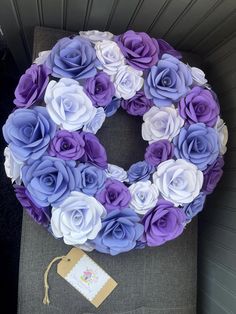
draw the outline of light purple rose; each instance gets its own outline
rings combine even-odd
[[[151,165],[149,164],[145,161],[140,161],[136,163],[132,164],[127,172],[128,178],[128,182],[131,184],[140,181],[145,181],[149,180],[151,174],[154,172],[155,168]]]
[[[187,204],[183,207],[183,211],[185,212],[187,219],[188,222],[200,212],[202,211],[205,202],[206,196],[206,194],[202,193],[200,193],[191,203]]]
[[[129,30],[123,34],[115,37],[115,40],[120,48],[122,52],[125,57],[128,64],[139,70],[143,70],[149,68],[155,64],[156,64],[158,60],[159,48],[158,42],[153,38],[152,38],[147,34],[143,32],[136,32]]]
[[[40,158],[44,154],[48,147],[50,140],[54,137],[56,130],[56,126],[51,119],[45,108],[37,106],[32,109],[17,109],[11,114],[9,116],[3,128],[3,133],[5,141],[9,144],[9,148],[16,159],[20,161],[24,161],[30,158],[38,160],[36,159]]]
[[[36,101],[42,97],[47,85],[49,81],[49,75],[51,72],[49,68],[48,68],[44,65],[40,65],[32,64],[21,77],[15,91],[15,95],[14,104],[18,107],[25,107],[25,108],[29,107]]]
[[[144,84],[144,90],[147,98],[152,99],[155,105],[159,107],[166,106],[170,106],[173,102],[177,102],[183,96],[188,92],[189,88],[192,83],[192,79],[191,72],[187,66],[182,62],[176,58],[168,54],[164,54],[158,64],[152,67]]]
[[[100,192],[97,193],[96,198],[107,210],[108,212],[112,210],[118,209],[122,209],[128,207],[128,205],[131,199],[131,195],[129,189],[121,182],[117,180],[113,179],[107,179],[103,188]]]
[[[222,169],[224,165],[224,161],[222,157],[218,157],[215,162],[206,169],[203,173],[204,177],[202,191],[207,194],[211,194],[214,190],[221,178],[223,174],[223,170]]]
[[[169,159],[173,159],[172,158],[174,154],[174,146],[170,141],[163,139],[164,140],[160,140],[151,144],[146,148],[145,159],[147,163],[153,166],[157,166],[158,165],[162,162]]]
[[[182,57],[181,53],[173,48],[171,45],[164,40],[162,39],[157,39],[157,40],[159,47],[159,56],[160,60],[163,54],[168,54],[173,56],[178,59],[181,59]]]
[[[81,163],[78,165],[79,175],[79,189],[84,193],[88,195],[95,195],[104,185],[106,179],[106,175],[104,171],[102,169],[90,164],[85,164]]]
[[[110,117],[115,114],[120,107],[121,101],[121,100],[115,97],[114,96],[112,100],[104,109],[106,116],[106,117]]]
[[[59,130],[55,135],[55,136],[50,143],[48,151],[48,154],[51,156],[60,158],[64,160],[78,160],[83,156],[85,151],[84,148],[85,144],[83,139],[79,132],[70,132],[66,130]]]
[[[212,94],[209,90],[196,86],[188,92],[186,96],[180,100],[178,108],[180,116],[184,119],[190,124],[199,123],[204,123],[210,127],[214,127],[220,112],[219,107]]]
[[[170,240],[172,240],[179,236],[183,231],[186,217],[182,209],[175,207],[173,203],[165,200],[159,200],[155,208],[151,210],[143,217],[142,222],[144,226],[144,235],[142,241],[146,243],[149,246],[157,246],[161,245]]]
[[[126,208],[121,211],[119,210],[115,210],[107,214],[107,215],[102,221],[102,227],[96,238],[92,242],[94,245],[96,250],[103,253],[107,253],[112,255],[116,255],[123,252],[127,252],[131,250],[135,247],[143,233],[143,227],[140,223],[140,218],[132,209]]]
[[[14,185],[14,189],[18,200],[29,215],[35,222],[47,228],[50,223],[50,217],[51,215],[49,207],[40,207],[35,204],[29,193],[25,187],[23,186],[18,185]]]
[[[67,37],[60,39],[52,49],[46,61],[46,65],[52,70],[52,76],[59,78],[71,78],[76,80],[89,78],[94,76],[97,71],[95,66],[96,60],[96,55],[95,50],[92,46],[90,42],[86,39],[79,36],[72,37]]]
[[[115,88],[113,83],[110,79],[109,75],[103,72],[100,72],[93,77],[86,80],[85,85],[85,90],[92,102],[95,106],[96,107],[102,106],[103,107],[107,106],[111,101],[115,93]]]
[[[60,159],[48,156],[43,156],[42,158],[34,161],[29,159],[22,169],[22,180],[25,186],[29,192],[31,197],[37,205],[41,207],[45,207],[49,205],[54,205],[58,204],[62,201],[69,195],[71,191],[78,190],[79,176],[79,171],[76,167],[75,161],[64,161]]]
[[[208,127],[202,123],[196,123],[198,124],[193,124],[188,127],[182,128],[178,136],[174,139],[175,149],[174,153],[177,158],[181,158],[186,160],[197,166],[199,170],[204,170],[215,161],[219,154],[219,145],[218,136],[216,130],[212,128]]]
[[[102,145],[99,140],[95,135],[91,133],[82,132],[80,133],[85,143],[84,150],[85,148],[85,154],[82,156],[81,161],[86,162],[88,162],[97,166],[103,169],[106,169],[108,164],[107,163],[107,155],[105,149]]]
[[[128,114],[136,116],[142,116],[150,109],[152,105],[152,101],[149,99],[147,99],[143,91],[138,91],[133,97],[127,100],[122,100],[121,103],[121,107],[125,110],[126,110]]]

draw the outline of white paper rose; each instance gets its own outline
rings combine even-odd
[[[227,146],[228,138],[228,129],[223,120],[224,119],[218,118],[215,128],[218,134],[219,140],[220,153],[223,155],[226,153],[227,149],[226,144]]]
[[[112,40],[112,39],[114,35],[111,33],[107,31],[106,32],[102,32],[97,30],[91,30],[87,31],[80,31],[79,34],[80,36],[85,38],[89,40],[93,43],[95,44],[96,42],[104,40]]]
[[[100,41],[95,44],[95,48],[97,57],[100,63],[98,67],[108,74],[108,75],[112,75],[116,74],[118,70],[121,66],[125,64],[125,58],[117,44],[115,42],[108,40],[102,40],[104,41]]]
[[[34,60],[33,64],[34,63],[38,65],[45,63],[46,60],[51,52],[51,50],[45,50],[47,51],[43,51],[39,52],[38,57]]]
[[[46,90],[44,99],[46,104],[46,108],[51,118],[60,128],[65,129],[69,131],[75,131],[81,129],[85,125],[89,123],[94,117],[97,109],[93,106],[91,101],[77,81],[69,78],[61,78],[58,82],[51,80],[48,85]]]
[[[153,182],[157,187],[163,197],[167,200],[173,202],[176,206],[192,202],[195,197],[197,197],[201,189],[203,182],[203,174],[195,165],[188,162],[182,159],[175,160],[171,159],[161,163],[157,168],[157,171],[153,175]]]
[[[123,168],[113,164],[108,164],[108,168],[105,171],[107,177],[110,178],[115,179],[122,182],[127,181],[128,178],[127,173]]]
[[[95,115],[93,119],[87,124],[83,127],[83,131],[88,132],[95,134],[97,133],[97,132],[102,126],[106,118],[106,115],[103,108],[102,107],[98,107]]]
[[[132,98],[136,93],[138,91],[142,88],[144,81],[142,77],[143,72],[135,69],[130,66],[126,65],[120,67],[118,71],[112,78],[115,88],[115,96],[118,98],[122,98],[126,100]]]
[[[177,110],[173,106],[169,107],[163,107],[159,108],[155,106],[152,106],[149,111],[144,114],[143,118],[144,122],[142,125],[142,135],[143,139],[152,143],[159,140],[163,139],[167,139],[171,141],[179,132],[185,121],[179,115]]]
[[[5,170],[7,177],[11,178],[13,184],[14,182],[19,185],[20,185],[22,181],[22,175],[21,171],[23,164],[23,162],[16,160],[16,159],[13,155],[9,147],[6,147],[4,151],[5,160],[4,164]]]
[[[63,237],[65,243],[71,245],[84,245],[87,240],[91,240],[95,238],[100,230],[102,226],[101,219],[106,215],[106,211],[102,204],[98,202],[95,198],[80,192],[74,191],[57,207],[53,207],[52,210],[51,225],[52,231],[55,237],[59,238]]]
[[[196,85],[201,86],[207,84],[207,79],[205,77],[205,73],[200,69],[196,67],[190,67],[192,77],[193,81],[195,84]]]
[[[130,185],[129,190],[131,194],[131,198],[130,207],[134,209],[137,213],[143,215],[149,210],[155,206],[158,200],[159,193],[157,188],[156,185],[152,184],[151,181],[147,181],[141,182],[141,181]]]

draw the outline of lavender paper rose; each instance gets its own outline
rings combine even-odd
[[[132,209],[126,208],[121,211],[119,210],[115,210],[107,214],[107,216],[103,219],[102,223],[102,227],[96,238],[92,242],[95,246],[96,250],[103,253],[108,253],[112,255],[116,255],[123,252],[127,252],[131,250],[135,247],[143,232],[143,226],[139,223],[140,219],[136,213]]]
[[[218,157],[215,162],[206,169],[203,173],[204,177],[202,191],[207,194],[211,194],[214,190],[221,178],[223,174],[223,170],[222,169],[224,165],[224,161],[222,157]]]
[[[103,169],[107,169],[107,157],[105,149],[101,144],[97,137],[93,134],[84,132],[81,132],[82,137],[85,143],[85,153],[81,159],[81,161],[91,163]]]
[[[63,77],[66,78],[72,78],[76,80],[92,77],[96,74],[97,71],[95,66],[96,62],[96,55],[95,51],[90,42],[86,39],[79,36],[72,37],[67,37],[63,38],[57,42],[55,46],[52,48],[51,52],[46,61],[46,65],[52,70],[52,76],[59,78]]]
[[[179,236],[183,231],[186,217],[182,209],[175,207],[173,203],[165,200],[159,200],[155,208],[151,210],[143,217],[142,222],[144,226],[144,232],[143,241],[149,246],[157,246],[161,245],[170,240],[172,240]]]
[[[152,99],[155,105],[159,107],[166,106],[170,106],[174,102],[176,102],[189,91],[189,87],[192,83],[192,78],[191,73],[188,67],[182,62],[176,58],[168,54],[164,54],[158,64],[152,67],[148,75],[147,80],[145,80],[144,89],[147,98]]]
[[[55,205],[59,203],[65,199],[69,195],[70,191],[74,190],[78,190],[79,174],[75,161],[64,161],[60,159],[48,156],[43,156],[42,158],[34,161],[30,160],[23,166],[22,171],[22,180],[25,186],[29,192],[31,197],[35,202],[38,206],[45,207],[49,205]]]
[[[35,204],[29,193],[25,187],[23,186],[18,185],[14,185],[14,189],[18,200],[21,204],[22,206],[33,220],[39,224],[45,226],[43,227],[47,227],[50,223],[50,217],[51,215],[49,207],[40,207]]]
[[[186,204],[183,208],[184,213],[185,211],[186,217],[188,222],[200,212],[202,211],[205,202],[206,196],[206,194],[202,193],[200,193],[190,204]]]
[[[160,140],[151,144],[146,148],[145,159],[147,163],[153,166],[157,166],[158,165],[162,162],[164,161],[172,158],[174,154],[174,146],[170,141],[163,139],[164,140]]]
[[[82,192],[88,195],[95,195],[103,186],[106,179],[105,171],[93,165],[80,163],[78,167],[79,173],[79,187]]]
[[[207,166],[212,164],[216,159],[219,154],[219,145],[218,136],[216,130],[212,128],[208,127],[204,123],[191,124],[188,128],[182,128],[178,136],[174,139],[175,149],[175,156],[186,160],[197,166],[201,170],[206,170]]]
[[[143,91],[138,91],[133,97],[127,100],[122,100],[121,103],[121,107],[125,110],[131,115],[136,116],[142,116],[150,109],[152,105],[152,101],[149,99],[147,99]]]
[[[25,107],[25,108],[29,107],[36,101],[42,97],[47,85],[49,81],[49,75],[51,72],[49,68],[48,68],[44,65],[40,65],[32,64],[21,77],[15,91],[15,95],[14,104],[18,107]]]
[[[100,72],[93,77],[86,80],[85,85],[85,90],[92,102],[96,107],[102,106],[103,107],[107,106],[111,101],[115,93],[115,88],[113,82],[111,82],[109,75],[103,72]]]
[[[96,198],[107,210],[108,212],[112,210],[118,209],[122,209],[127,207],[131,199],[131,196],[128,188],[121,182],[117,180],[113,179],[107,179],[105,183],[104,187],[101,191],[97,193]]]
[[[36,106],[32,109],[18,109],[13,112],[8,118],[3,128],[3,134],[6,141],[9,145],[10,150],[16,159],[20,161],[24,161],[30,158],[37,159],[41,157],[45,152],[48,147],[50,140],[53,138],[56,131],[56,126],[50,118],[45,108]]]
[[[130,184],[133,183],[140,181],[145,181],[149,180],[150,176],[154,171],[155,170],[153,166],[149,164],[145,161],[140,161],[130,166],[129,170],[127,171],[128,179]]]
[[[48,151],[49,155],[51,156],[60,158],[64,160],[79,160],[84,154],[84,148],[85,144],[84,141],[81,136],[78,132],[71,132],[64,130],[59,130],[55,135],[55,136],[50,143]]]
[[[214,127],[220,112],[219,107],[213,96],[210,91],[205,89],[201,87],[196,86],[183,98],[179,101],[179,113],[182,118],[186,120],[189,124],[200,123],[204,123],[210,127]]]

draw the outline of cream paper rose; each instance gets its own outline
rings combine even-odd
[[[218,117],[218,119],[215,128],[218,134],[219,142],[220,153],[223,155],[226,153],[227,149],[226,144],[227,146],[228,138],[228,129],[225,123],[222,119]]]
[[[123,168],[113,164],[108,164],[108,168],[105,171],[107,177],[110,178],[115,179],[122,182],[127,181],[128,179],[127,173]]]
[[[11,178],[13,184],[13,181],[19,185],[20,185],[22,181],[22,175],[21,170],[24,163],[20,161],[16,160],[16,159],[13,155],[9,147],[6,147],[4,151],[5,160],[4,164],[5,170],[7,177]]]
[[[107,31],[106,32],[102,32],[97,30],[91,30],[87,31],[80,31],[79,34],[80,36],[85,38],[92,42],[94,44],[99,41],[106,40],[112,40],[113,36],[113,34]]]

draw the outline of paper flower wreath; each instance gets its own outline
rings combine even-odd
[[[121,35],[115,36],[109,32],[89,31],[59,40],[51,51],[42,52],[31,66],[21,77],[15,92],[15,101],[16,109],[11,113],[3,127],[3,134],[8,145],[5,150],[5,163],[6,173],[12,180],[18,200],[33,219],[46,228],[57,238],[62,238],[66,244],[114,255],[147,246],[158,246],[179,236],[183,231],[187,223],[202,210],[206,196],[213,192],[222,175],[223,160],[228,136],[227,128],[220,116],[220,109],[216,95],[208,84],[203,71],[185,64],[181,60],[181,54],[162,39],[151,38],[148,34],[129,30]],[[147,143],[144,159],[130,166],[127,171],[116,165],[108,164],[106,151],[95,134],[102,126],[105,119],[119,110],[124,110],[130,115],[143,117],[142,136]]]

